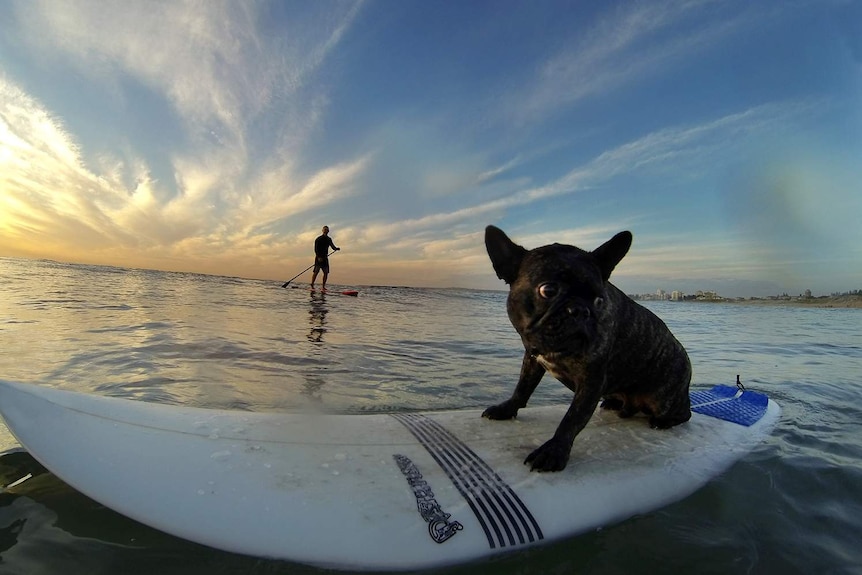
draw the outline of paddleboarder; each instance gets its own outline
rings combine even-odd
[[[326,291],[326,286],[330,268],[328,258],[330,246],[335,252],[341,249],[336,247],[329,235],[329,226],[323,226],[322,230],[322,234],[315,239],[314,247],[315,255],[315,263],[311,283],[311,288],[314,289],[315,282],[319,272],[323,271],[322,282],[322,289]]]

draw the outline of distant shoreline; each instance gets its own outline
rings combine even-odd
[[[704,303],[754,305],[788,306],[816,308],[845,308],[862,309],[862,295],[837,295],[839,296],[803,297],[748,298],[744,299],[727,298],[712,300],[686,300],[687,303]]]

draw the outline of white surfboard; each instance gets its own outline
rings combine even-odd
[[[257,413],[168,406],[0,381],[0,411],[12,433],[38,461],[74,488],[118,512],[165,532],[219,549],[334,568],[387,570],[424,568],[462,562],[559,539],[648,512],[689,495],[732,464],[768,435],[779,417],[779,406],[761,394],[724,386],[692,392],[694,414],[690,422],[665,431],[650,429],[644,418],[624,419],[600,409],[576,439],[567,469],[557,473],[533,473],[523,462],[529,452],[552,436],[565,407],[524,408],[513,421],[490,421],[471,411],[346,415]]]

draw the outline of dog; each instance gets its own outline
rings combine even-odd
[[[551,439],[529,454],[524,463],[539,471],[560,471],[566,467],[575,437],[585,426],[601,401],[602,408],[616,410],[621,417],[628,418],[642,412],[649,416],[649,423],[652,428],[666,429],[688,421],[691,415],[689,393],[691,366],[687,352],[660,318],[631,299],[608,281],[611,273],[628,251],[632,242],[632,234],[624,230],[590,253],[572,245],[554,244],[528,250],[514,242],[499,228],[488,226],[485,231],[486,248],[497,276],[508,284],[507,313],[525,348],[519,380],[510,399],[484,410],[483,417],[495,420],[511,420],[527,402],[545,373],[549,373],[575,393],[571,404]]]

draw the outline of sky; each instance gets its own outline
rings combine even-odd
[[[484,247],[484,227],[493,223],[526,248],[558,242],[593,250],[622,229],[633,232],[634,244],[610,279],[627,293],[712,290],[729,297],[813,292],[816,296],[862,288],[862,4],[853,0],[689,0],[616,2],[371,0],[367,1],[148,1],[8,0],[0,3],[0,255],[286,281],[313,263],[312,242],[326,224],[340,252],[332,256],[330,284],[506,289],[494,273]]]

